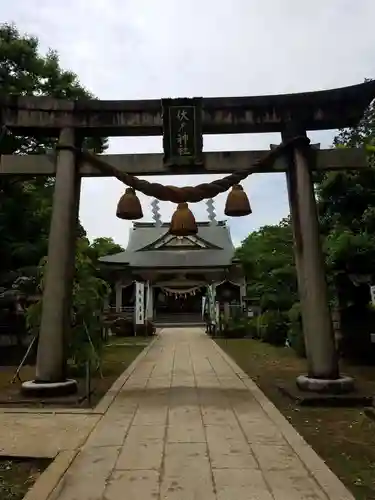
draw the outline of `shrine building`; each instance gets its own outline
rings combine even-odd
[[[219,302],[240,306],[247,291],[240,263],[235,257],[235,250],[226,221],[197,222],[198,232],[193,236],[174,236],[169,233],[170,223],[154,222],[134,222],[130,231],[128,245],[125,251],[100,258],[100,265],[103,273],[112,286],[110,306],[118,312],[134,310],[136,324],[141,324],[147,319],[161,325],[193,324],[202,323],[204,297],[210,296],[217,309]]]

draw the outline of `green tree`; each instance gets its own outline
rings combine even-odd
[[[371,168],[362,170],[333,172],[325,173],[317,184],[317,192],[319,213],[323,232],[326,237],[326,243],[325,247],[330,275],[334,276],[347,273],[356,274],[374,274],[375,270],[375,176],[374,153],[368,152],[368,160]],[[358,126],[348,129],[340,130],[334,141],[334,147],[363,147],[375,144],[375,103],[372,102]]]
[[[54,184],[54,178],[17,176],[8,177],[0,176],[0,286],[23,291],[27,295],[36,290],[43,291],[43,278],[46,260]],[[0,28],[0,97],[5,96],[47,96],[70,99],[93,98],[92,94],[83,87],[74,73],[65,70],[61,67],[57,53],[51,50],[46,54],[40,54],[38,38],[32,36],[21,34],[14,25],[2,24]],[[73,289],[72,317],[73,333],[70,339],[70,355],[79,366],[88,356],[88,350],[92,355],[92,345],[87,342],[89,333],[96,348],[100,346],[101,334],[100,327],[102,307],[109,287],[98,275],[95,263],[90,256],[90,244],[80,223],[77,230],[76,270]],[[21,136],[6,130],[1,136],[0,154],[17,154],[44,153],[56,145],[57,138],[39,135],[35,137]],[[42,308],[42,299],[28,308],[27,319],[30,327],[39,328]],[[103,138],[87,139],[83,138],[84,146],[99,152],[105,149],[107,142]]]
[[[75,275],[73,285],[73,292],[71,318],[72,328],[68,349],[68,355],[78,369],[82,369],[86,360],[96,361],[100,353],[102,342],[103,307],[106,299],[109,295],[110,290],[109,286],[104,280],[97,276],[95,264],[89,256],[89,243],[87,239],[81,237],[77,242],[75,265]],[[39,301],[29,307],[27,313],[27,321],[29,329],[37,332],[40,326],[42,307],[42,298]],[[43,294],[46,259],[42,259],[38,271],[38,288]]]
[[[297,299],[297,283],[293,252],[293,239],[290,221],[289,218],[282,220],[278,225],[270,226],[265,226],[250,234],[243,242],[241,246],[237,251],[237,255],[243,266],[248,284],[247,293],[248,297],[255,300],[263,309],[273,309],[288,310]]]
[[[33,178],[0,176],[0,269],[0,283],[5,281],[9,272],[31,266],[37,266],[41,258],[46,255],[53,194],[54,180],[43,177]],[[0,97],[9,95],[22,96],[28,95],[75,99],[82,98],[93,98],[92,94],[81,86],[76,75],[61,68],[57,52],[49,51],[46,55],[40,54],[38,38],[32,36],[21,34],[14,25],[0,24]],[[42,137],[25,137],[10,133],[2,134],[0,145],[0,154],[14,154],[43,153],[48,148],[53,148],[56,143],[56,138]],[[86,141],[87,146],[101,152],[107,143],[104,139]],[[80,225],[78,235],[83,237],[85,233]]]
[[[368,307],[370,299],[369,282],[373,282],[375,273],[375,165],[374,161],[375,127],[375,103],[371,102],[358,126],[340,131],[334,140],[334,147],[366,147],[370,169],[324,173],[317,184],[318,206],[323,232],[325,236],[325,248],[331,294],[341,313],[341,327],[342,339],[340,349],[344,356],[373,362],[374,350],[370,337],[374,327],[374,312]]]
[[[95,263],[99,258],[107,255],[111,255],[125,251],[123,247],[115,242],[112,237],[100,237],[95,239],[94,239],[89,248],[89,253],[91,258]]]

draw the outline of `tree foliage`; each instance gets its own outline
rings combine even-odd
[[[54,179],[42,177],[8,177],[0,176],[0,237],[1,241],[0,252],[0,282],[4,281],[8,272],[31,266],[37,266],[41,258],[46,255],[53,194]],[[92,94],[83,87],[74,73],[62,69],[56,52],[50,51],[45,55],[40,54],[38,38],[21,34],[14,25],[2,24],[0,28],[0,95],[24,96],[28,95],[75,99],[80,98],[93,98]],[[56,144],[56,138],[44,137],[25,137],[7,133],[2,136],[0,144],[0,154],[15,154],[42,153]],[[106,142],[100,138],[87,144],[91,147],[101,151],[105,146]],[[79,236],[84,236],[85,232],[80,225]]]
[[[123,252],[124,248],[120,245],[115,242],[112,237],[100,237],[95,239],[94,239],[90,246],[89,245],[89,250],[90,256],[93,261],[97,261],[101,257],[108,255],[112,255],[118,253]]]
[[[369,152],[369,169],[330,172],[320,175],[316,187],[318,207],[325,252],[329,283],[337,285],[337,276],[348,275],[375,275],[375,176],[374,153]],[[292,250],[292,238],[290,225],[285,221],[277,226],[267,226],[249,235],[238,252],[249,280],[248,293],[268,302],[270,297],[275,297],[277,306],[282,308],[285,302],[283,291],[291,290],[292,297],[296,298],[296,284]],[[375,144],[375,103],[373,102],[366,111],[364,117],[356,127],[339,131],[334,140],[334,147],[361,147]]]
[[[0,285],[13,289],[17,288],[30,293],[43,290],[54,183],[52,178],[28,176],[8,177],[0,176]],[[57,53],[51,50],[44,54],[40,54],[38,38],[22,34],[14,25],[2,24],[0,28],[0,96],[47,96],[70,99],[93,98],[92,94],[80,84],[77,75],[61,67]],[[96,261],[102,252],[122,251],[111,239],[99,238],[91,246],[82,227],[79,223],[77,230],[76,270],[73,289],[72,314],[73,335],[70,340],[70,353],[79,365],[87,356],[87,348],[92,353],[92,346],[87,342],[89,333],[96,350],[100,343],[100,325],[103,302],[108,293],[108,285],[98,276]],[[57,138],[40,135],[33,137],[18,136],[10,131],[1,136],[0,154],[18,154],[43,153],[56,145]],[[42,308],[41,298],[28,309],[27,318],[30,327],[39,328]],[[100,152],[106,147],[106,139],[99,138],[91,139],[84,139],[85,146]]]
[[[82,238],[77,241],[75,264],[75,274],[74,278],[71,316],[72,332],[69,340],[68,355],[77,367],[81,368],[87,359],[93,360],[99,355],[102,341],[103,305],[109,295],[110,289],[108,284],[96,274],[95,262],[89,257],[90,249],[88,240]],[[27,309],[27,319],[28,327],[35,332],[39,331],[42,311],[42,298]],[[44,287],[44,276],[47,263],[47,259],[43,258],[38,269],[38,289],[42,297]]]
[[[269,308],[275,309],[288,310],[296,300],[297,288],[296,274],[294,264],[292,231],[289,219],[284,219],[276,226],[265,226],[250,234],[243,242],[241,246],[237,251],[237,256],[241,261],[248,281],[247,295],[259,303],[263,310]]]
[[[375,173],[374,155],[371,151],[368,155],[368,161],[371,168],[362,170],[331,172],[324,174],[317,186],[318,204],[320,217],[323,231],[326,237],[326,249],[329,271],[335,275],[346,273],[361,275],[373,275],[375,271]],[[334,147],[363,147],[375,144],[375,103],[373,102],[366,111],[363,118],[356,127],[340,130],[334,141]]]

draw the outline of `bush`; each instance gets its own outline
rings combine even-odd
[[[235,319],[231,318],[223,327],[223,333],[226,338],[244,338],[247,334],[247,320],[241,319]]]
[[[143,325],[136,325],[135,330],[135,334],[138,336],[142,336],[146,337],[154,335],[156,332],[156,327],[151,321],[147,320],[146,321]]]
[[[371,333],[375,333],[375,312],[372,306],[353,305],[345,308],[341,312],[341,332],[342,336],[340,344],[340,351],[343,357],[349,360],[359,363],[375,364],[375,347],[371,340]]]
[[[135,332],[133,319],[125,318],[125,317],[118,316],[112,323],[110,327],[114,335],[121,337],[129,337],[134,336]]]
[[[294,350],[299,357],[306,357],[306,349],[302,325],[302,318],[301,314],[300,303],[295,303],[289,311],[288,313],[289,321],[289,327],[287,336],[290,347]]]
[[[96,268],[87,254],[88,241],[78,238],[76,247],[75,268],[74,280],[72,286],[71,321],[71,333],[67,341],[64,364],[69,358],[78,371],[83,371],[87,361],[97,364],[100,356],[103,344],[102,330],[104,317],[104,305],[109,295],[109,285],[103,280],[97,277]],[[37,283],[37,289],[40,294],[40,299],[28,307],[26,315],[27,328],[30,332],[35,333],[39,331],[42,313],[42,293],[44,289],[44,278],[47,261],[46,257],[41,260],[38,268]]]
[[[246,320],[246,324],[247,336],[254,339],[259,339],[258,324],[258,319],[257,317],[253,317]]]
[[[266,311],[261,315],[259,319],[260,323],[260,338],[265,342],[278,346],[284,346],[287,337],[288,327],[288,323],[287,316],[283,313],[279,311]]]

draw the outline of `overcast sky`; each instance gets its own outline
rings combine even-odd
[[[58,2],[50,0],[0,0],[1,21],[15,22],[19,29],[39,37],[42,52],[51,47],[59,52],[62,66],[77,73],[82,84],[101,99],[140,99],[170,97],[215,96],[237,96],[310,91],[360,83],[366,78],[375,76],[375,0],[212,0],[66,0]],[[124,186],[115,179],[92,179],[83,180],[80,214],[81,221],[91,239],[100,236],[112,236],[118,243],[126,245],[129,224],[114,217],[116,205]],[[233,240],[237,244],[253,230],[263,225],[276,223],[289,213],[284,174],[264,174],[250,177],[244,184],[252,203],[253,214],[245,218],[229,220]],[[228,150],[267,149],[271,143],[280,143],[279,134],[204,136],[205,151]],[[111,139],[109,153],[161,152],[161,137]],[[175,185],[194,184],[205,181],[213,176],[192,176],[183,178],[165,177],[162,182]],[[326,147],[332,143],[334,131],[309,134],[310,138]],[[207,220],[205,205],[201,203],[192,207],[197,219]],[[173,204],[161,203],[161,212],[164,220],[170,220]],[[223,208],[225,196],[216,198],[216,209],[219,219],[224,219]],[[142,198],[145,220],[151,220],[150,199]]]

